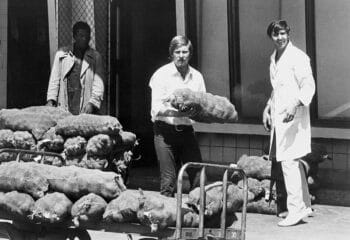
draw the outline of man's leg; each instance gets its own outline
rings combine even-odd
[[[276,160],[276,136],[275,131],[274,131],[272,143],[269,155],[272,164],[271,167],[271,181],[275,181],[276,185],[276,194],[277,212],[277,216],[280,217],[286,217],[288,213],[287,210],[287,193],[286,191],[281,162]]]
[[[277,224],[280,226],[289,226],[297,224],[303,218],[307,216],[307,207],[308,207],[304,201],[304,196],[305,186],[304,188],[305,174],[304,177],[304,181],[302,178],[302,171],[299,160],[297,159],[295,160],[288,160],[282,161],[282,169],[286,188],[287,194],[287,199],[288,217],[282,221]]]
[[[301,175],[302,187],[303,201],[306,207],[307,208],[311,208],[311,200],[308,185],[305,170],[304,170],[301,162],[299,160],[299,167]]]
[[[166,196],[173,197],[175,192],[176,176],[176,166],[175,159],[173,151],[173,147],[169,144],[165,142],[164,137],[165,136],[159,134],[154,136],[154,142],[156,153],[158,160],[160,171],[160,192],[161,194]]]
[[[179,158],[182,162],[184,164],[188,162],[202,162],[202,160],[201,153],[199,148],[198,143],[193,132],[189,132],[185,134],[184,133],[183,143],[180,147],[179,152]],[[199,174],[200,172],[198,168],[187,168],[187,172],[189,177],[190,184],[192,189],[197,186],[199,186]]]

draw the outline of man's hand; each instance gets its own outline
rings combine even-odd
[[[292,105],[289,106],[280,113],[283,114],[284,114],[283,122],[285,123],[289,122],[293,120],[296,113],[297,107],[298,106]]]
[[[55,107],[56,107],[56,102],[53,100],[48,100],[46,104],[46,106]]]
[[[191,118],[191,117],[195,117],[199,112],[200,111],[198,106],[194,106],[194,105],[192,106],[180,106],[179,111],[180,112],[184,115],[183,116]]]
[[[190,119],[191,118],[197,116],[199,114],[200,110],[198,107],[194,106],[192,106],[192,108],[191,106],[187,112]]]
[[[266,131],[270,131],[271,129],[271,106],[269,105],[267,105],[264,110],[263,113],[263,124]]]
[[[87,103],[84,107],[82,111],[82,113],[91,114],[93,114],[97,112],[97,108],[91,103],[89,103],[91,102]]]

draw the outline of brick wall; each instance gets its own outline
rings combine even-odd
[[[224,164],[236,163],[240,156],[244,154],[251,155],[262,155],[263,153],[264,147],[268,146],[269,142],[269,137],[267,136],[230,134],[204,133],[197,133],[197,137],[202,155],[204,161],[213,163]],[[343,188],[350,189],[350,140],[325,139],[319,138],[315,138],[311,141],[325,145],[329,155],[333,160],[324,162],[319,165],[320,169],[319,174],[322,186],[328,187]]]
[[[264,146],[269,145],[269,138],[265,136],[247,135],[223,134],[201,133],[197,133],[197,137],[201,151],[202,155],[204,161],[218,163],[223,164],[236,163],[240,156],[244,154],[251,155],[262,155]]]

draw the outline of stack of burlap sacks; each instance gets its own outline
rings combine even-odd
[[[120,174],[92,169],[86,169],[74,166],[64,166],[60,167],[33,162],[19,162],[13,161],[0,164],[0,215],[4,215],[13,220],[17,220],[35,224],[39,223],[73,225],[83,227],[95,226],[103,224],[138,223],[150,227],[150,231],[156,232],[169,227],[175,227],[176,221],[177,198],[161,196],[159,192],[126,189]],[[205,227],[219,227],[221,212],[223,207],[222,198],[222,182],[217,182],[205,187],[206,196]],[[199,187],[183,196],[182,207],[182,227],[199,227]],[[230,183],[228,189],[226,226],[230,226],[236,219],[235,213],[243,206],[243,189],[237,185]],[[249,199],[254,197],[250,192]]]
[[[59,108],[43,106],[35,106],[22,109],[1,109],[0,114],[0,148],[10,148],[30,150],[59,153],[63,158],[47,157],[43,159],[34,155],[24,154],[21,158],[22,161],[32,161],[34,160],[57,166],[68,166],[72,165],[92,169],[110,170],[118,172],[126,171],[126,166],[132,159],[132,150],[137,144],[136,135],[130,132],[123,131],[122,127],[117,118],[110,116],[105,116],[86,114],[75,116]],[[16,159],[16,154],[8,153],[2,153],[0,156],[0,162],[8,162]]]
[[[267,214],[276,214],[282,211],[286,210],[286,204],[287,194],[285,189],[281,167],[271,161],[270,160],[267,155],[259,156],[254,156],[242,155],[237,163],[237,167],[243,169],[248,178],[248,190],[254,194],[254,198],[249,201],[247,207],[247,212]],[[301,159],[301,163],[306,174],[311,200],[313,204],[316,200],[316,192],[320,186],[318,175],[319,164],[330,159],[327,154],[324,146],[317,144],[312,144],[312,152]],[[239,176],[234,174],[232,181],[241,184],[239,181]]]
[[[176,225],[176,198],[165,197],[156,192],[126,189],[118,162],[125,162],[126,158],[131,158],[130,151],[137,143],[135,134],[124,132],[117,119],[109,116],[97,116],[85,114],[74,116],[57,108],[40,106],[21,109],[4,109],[0,111],[0,148],[14,148],[41,151],[47,151],[62,154],[63,162],[55,157],[42,159],[32,155],[21,155],[21,162],[13,161],[16,157],[9,153],[0,153],[0,212],[5,213],[12,219],[37,223],[67,223],[72,222],[77,226],[104,223],[108,224],[123,223],[137,223],[148,226],[153,232]],[[206,122],[213,122],[236,121],[237,115],[234,106],[226,99],[208,94],[198,96],[185,92],[181,93],[198,101],[195,105],[186,103],[176,105],[186,112],[186,108],[196,107],[195,120]],[[205,227],[218,227],[222,209],[222,182],[217,182],[205,187],[206,196]],[[182,226],[193,227],[199,226],[199,187],[183,196],[182,209]],[[243,189],[238,185],[229,183],[228,188],[227,218],[226,225],[231,225],[236,219],[235,214],[243,205]],[[117,170],[107,172],[99,170]],[[90,168],[96,169],[84,169],[79,167]],[[250,193],[250,199],[254,196]]]
[[[33,162],[19,162],[13,161],[0,164],[0,210],[1,214],[13,220],[16,220],[33,223],[61,223],[69,221],[82,215],[86,212],[95,221],[102,220],[98,216],[98,214],[102,215],[107,204],[106,202],[119,196],[121,192],[126,190],[123,180],[120,174],[94,169],[86,169],[75,166],[64,166],[60,167]]]

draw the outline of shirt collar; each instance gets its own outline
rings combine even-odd
[[[170,65],[171,74],[173,75],[177,75],[181,73],[177,70],[177,69],[174,62],[171,62]],[[192,76],[193,74],[193,69],[189,64],[189,73],[188,71],[189,76]]]
[[[93,58],[93,49],[89,46],[87,50],[86,50],[84,54],[84,58],[86,57]],[[74,56],[73,51],[73,45],[69,45],[66,53],[71,56]]]
[[[291,41],[289,39],[289,41],[284,52],[280,58],[279,61],[286,55],[287,55],[290,50],[291,49],[292,49],[294,45],[293,45]],[[271,56],[271,61],[275,63],[275,57],[277,52],[276,48]]]

